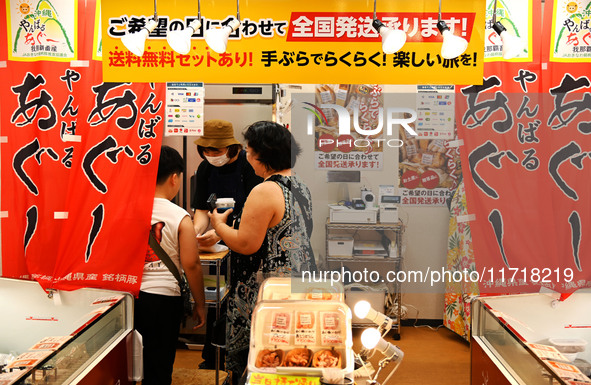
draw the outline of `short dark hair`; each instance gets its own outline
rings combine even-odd
[[[252,124],[245,130],[244,135],[247,144],[258,156],[258,160],[270,170],[278,171],[291,168],[295,165],[297,156],[301,153],[301,148],[294,138],[291,132],[284,125],[269,121],[260,121]]]
[[[228,158],[232,159],[234,157],[242,150],[242,145],[240,144],[232,144],[227,147],[228,149],[227,154]],[[204,153],[203,153],[205,149],[219,149],[215,147],[205,147],[197,145],[197,150],[199,154],[202,159],[205,159]]]
[[[165,145],[162,145],[161,149],[158,167],[157,178],[157,184],[161,184],[165,182],[171,174],[179,174],[183,172],[185,168],[183,159],[179,152],[173,148]]]

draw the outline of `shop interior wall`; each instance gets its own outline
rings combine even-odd
[[[328,205],[337,202],[342,194],[343,183],[327,183],[327,172],[316,169],[314,163],[314,136],[306,134],[306,125],[307,113],[292,100],[314,102],[315,85],[301,84],[280,86],[287,94],[284,100],[292,99],[291,113],[280,115],[285,123],[289,123],[293,133],[302,148],[302,152],[296,164],[295,170],[309,186],[313,199],[314,232],[312,238],[312,245],[318,262],[324,267],[326,259],[326,236],[325,225],[329,212]],[[403,268],[407,271],[441,270],[446,264],[448,227],[450,215],[447,206],[420,207],[416,206],[400,206],[399,215],[406,227],[403,239],[403,251],[404,261]],[[408,305],[408,319],[414,319],[418,315],[418,319],[442,319],[444,312],[444,299],[445,285],[439,282],[432,286],[422,283],[402,283],[402,305]],[[360,183],[345,183],[350,198],[360,197],[360,187],[369,187],[378,197],[379,185],[389,184],[398,186],[398,149],[385,147],[384,152],[384,168],[380,171],[362,171]],[[416,85],[383,85],[384,105],[410,108],[414,109],[416,105],[415,99],[407,96],[416,92]],[[388,264],[372,264],[356,263],[347,266],[379,271],[385,276],[389,268]]]

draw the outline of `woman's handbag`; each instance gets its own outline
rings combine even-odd
[[[183,305],[183,313],[185,316],[189,316],[193,314],[193,304],[192,304],[190,288],[187,281],[185,274],[180,274],[179,270],[166,252],[164,251],[151,232],[149,233],[149,245],[159,258],[168,268],[177,280],[179,284]]]

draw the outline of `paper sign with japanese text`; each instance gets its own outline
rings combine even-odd
[[[7,17],[9,56],[10,60],[30,61],[42,59],[52,61],[67,61],[77,58],[77,16],[78,0],[23,0],[17,1],[5,0]]]
[[[587,0],[554,0],[552,10],[548,9],[552,14],[550,60],[558,62],[578,62],[587,63],[591,62],[591,1]]]
[[[101,19],[101,0],[97,0],[96,3],[95,18],[93,40],[93,47],[92,51],[93,55],[93,60],[102,61],[102,38]]]
[[[485,45],[485,62],[500,61],[506,61],[502,56],[503,44],[501,38],[493,28],[493,18],[506,29],[506,33],[518,38],[517,42],[521,45],[521,52],[510,61],[532,62],[533,58],[533,39],[534,23],[539,23],[539,19],[534,19],[533,4],[533,0],[486,0],[486,20],[485,37],[484,41]],[[495,5],[496,7],[496,18],[492,16],[495,15]]]
[[[276,374],[266,373],[251,373],[248,380],[247,384],[252,385],[264,385],[287,384],[310,385],[320,385],[320,378],[311,376],[296,376]]]
[[[124,10],[116,0],[102,0],[103,64],[105,81],[163,82],[172,81],[195,81],[198,73],[198,79],[207,83],[318,83],[438,84],[479,83],[482,79],[485,3],[475,0],[451,0],[444,3],[441,16],[453,33],[466,39],[469,43],[467,50],[457,59],[443,59],[441,53],[442,36],[437,29],[438,13],[438,1],[428,0],[424,3],[400,2],[378,6],[377,17],[388,26],[403,29],[407,35],[406,45],[395,54],[383,54],[381,47],[381,38],[372,27],[373,11],[371,4],[361,0],[330,0],[321,3],[311,0],[277,2],[272,0],[240,3],[240,27],[230,35],[226,52],[219,54],[210,49],[203,38],[206,30],[236,21],[237,11],[234,3],[215,3],[215,7],[202,7],[201,25],[193,34],[189,54],[177,54],[166,41],[167,32],[187,28],[188,24],[197,18],[197,8],[194,2],[187,0],[158,4],[158,25],[145,42],[145,53],[140,57],[134,55],[122,44],[121,39],[126,33],[138,32],[154,14],[152,3],[135,0],[126,3]]]
[[[314,125],[315,145],[315,169],[330,170],[379,170],[383,169],[384,145],[382,127],[377,127],[383,122],[384,106],[381,85],[363,84],[317,84],[315,94],[315,104],[305,103],[303,108],[311,113],[307,122],[309,132]],[[361,134],[357,131],[366,132],[379,131],[373,135]],[[342,134],[343,126],[348,127],[347,133]]]
[[[271,314],[272,318],[271,328],[269,334],[269,344],[276,345],[289,345],[291,341],[291,325],[292,313],[287,311],[278,311]]]
[[[52,337],[45,337],[36,343],[29,349],[30,351],[43,350],[49,350],[54,351],[60,348],[61,346],[72,338],[72,336],[56,336]]]
[[[205,96],[205,90],[204,83],[200,82],[192,82],[190,83],[182,82],[176,83],[166,83],[165,136],[199,136],[203,135],[203,130],[204,120],[203,116]]]

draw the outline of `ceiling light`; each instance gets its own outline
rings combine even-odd
[[[442,20],[441,15],[441,0],[439,0],[439,14],[438,18],[437,27],[443,38],[443,43],[441,49],[441,56],[445,59],[453,59],[461,55],[467,49],[468,43],[464,38],[454,35],[450,30],[446,23]]]
[[[139,31],[134,33],[128,33],[121,38],[121,41],[127,49],[137,56],[141,57],[144,53],[145,47],[145,42],[150,33],[154,30],[157,25],[157,21],[152,19]]]
[[[524,42],[518,37],[512,34],[510,34],[500,21],[498,23],[496,20],[496,15],[497,1],[495,0],[492,23],[493,22],[492,29],[500,36],[502,43],[502,54],[503,58],[508,60],[514,58],[518,56],[523,52],[524,48]]]
[[[186,28],[182,30],[172,31],[167,32],[167,40],[172,49],[176,52],[184,55],[190,52],[191,46],[191,38],[195,31],[199,29],[201,25],[200,15],[199,18],[191,22]]]
[[[382,51],[387,54],[394,53],[400,50],[404,45],[406,41],[406,34],[403,30],[389,28],[381,21],[377,18],[376,11],[376,0],[374,0],[374,10],[372,26],[380,35],[382,38]]]
[[[232,20],[229,24],[220,28],[215,28],[209,29],[204,33],[205,40],[209,47],[214,51],[221,54],[226,51],[229,35],[234,31],[240,26],[240,21],[236,20]]]
[[[172,49],[176,52],[184,55],[190,52],[191,46],[191,37],[201,26],[200,0],[198,2],[198,15],[197,19],[192,21],[185,29],[172,31],[167,32],[167,40]]]
[[[503,58],[508,60],[519,56],[524,49],[524,45],[522,40],[516,36],[507,32],[506,28],[499,22],[493,23],[493,28],[499,35],[501,39],[502,43],[502,54]]]
[[[141,57],[144,53],[145,47],[145,42],[149,35],[156,27],[158,23],[158,18],[156,9],[157,1],[158,0],[154,0],[154,18],[149,20],[143,28],[139,31],[134,33],[126,33],[121,39],[121,41],[127,49],[137,56]]]
[[[217,53],[223,53],[226,51],[229,35],[237,29],[240,25],[239,4],[239,0],[237,0],[237,19],[232,21],[227,25],[220,28],[211,28],[205,31],[204,37],[206,42],[211,49]]]

